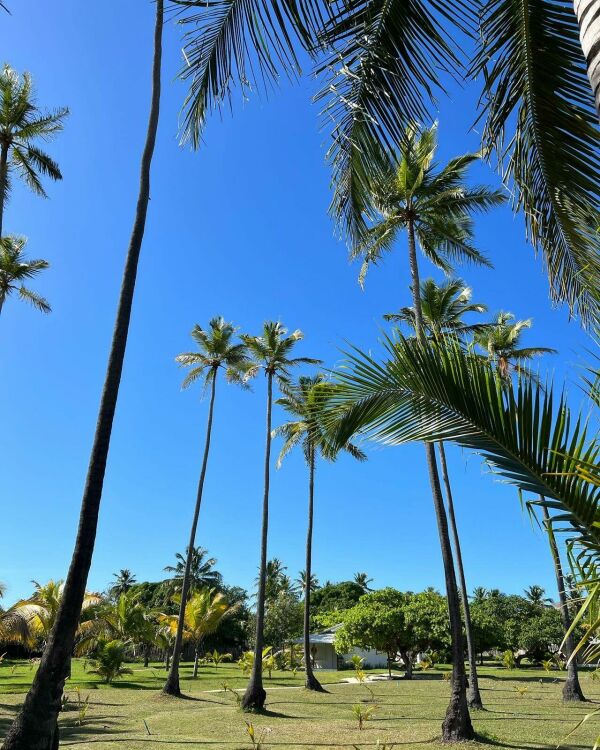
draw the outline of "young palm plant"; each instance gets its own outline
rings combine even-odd
[[[6,300],[13,292],[17,293],[21,299],[31,304],[42,312],[49,313],[51,309],[48,301],[24,285],[24,281],[33,278],[49,267],[48,262],[42,259],[29,260],[25,258],[23,251],[27,240],[22,237],[8,236],[0,239],[0,314]]]
[[[262,334],[258,336],[243,335],[242,338],[254,362],[253,369],[247,374],[252,375],[262,370],[267,380],[266,429],[264,472],[264,487],[261,522],[262,526],[256,620],[255,655],[249,683],[240,705],[246,710],[259,710],[263,708],[266,696],[262,681],[262,654],[264,643],[264,624],[268,533],[270,474],[270,456],[271,452],[273,388],[274,381],[281,383],[289,377],[290,369],[301,364],[320,364],[319,360],[303,357],[289,357],[294,347],[304,336],[298,329],[289,335],[286,328],[279,322],[264,322]]]
[[[236,328],[221,317],[216,317],[210,321],[208,330],[204,330],[197,324],[192,331],[192,336],[199,348],[199,352],[189,352],[178,355],[176,360],[182,366],[191,368],[185,378],[182,387],[186,388],[199,380],[203,381],[204,389],[210,389],[210,395],[204,449],[194,509],[181,585],[181,600],[178,624],[169,674],[162,692],[176,696],[181,696],[179,681],[179,664],[182,645],[186,605],[190,588],[192,565],[196,551],[196,562],[201,564],[202,558],[198,559],[195,542],[210,448],[218,371],[223,370],[227,379],[231,381],[242,382],[242,374],[248,364],[245,345],[235,340]],[[179,568],[183,561],[179,560]]]
[[[0,75],[0,238],[2,233],[4,208],[11,188],[11,175],[15,170],[36,194],[47,197],[40,177],[45,176],[53,180],[63,179],[57,163],[36,145],[36,141],[48,140],[63,129],[64,122],[68,114],[68,108],[60,108],[52,112],[43,112],[38,109],[35,100],[31,76],[27,73],[21,76],[8,65],[4,65]]]
[[[281,389],[283,396],[275,401],[288,413],[297,418],[278,427],[273,432],[273,436],[281,436],[285,440],[277,462],[278,468],[287,454],[297,446],[301,448],[309,470],[308,514],[304,579],[305,583],[312,580],[312,550],[314,503],[314,485],[316,458],[320,456],[328,460],[335,460],[338,451],[334,447],[329,433],[323,419],[324,410],[335,386],[321,374],[310,377],[301,375],[296,385],[282,384]],[[310,603],[311,585],[304,585],[304,612],[303,625],[305,676],[305,687],[310,690],[325,691],[312,670],[310,643]],[[366,459],[365,453],[348,441],[342,448],[359,461]]]
[[[60,740],[57,721],[65,679],[69,673],[72,650],[94,548],[106,466],[127,341],[139,259],[142,245],[150,193],[150,170],[158,126],[160,97],[163,17],[164,0],[156,0],[152,70],[152,93],[147,132],[140,167],[140,181],[134,221],[125,264],[111,346],[81,506],[77,536],[57,618],[31,687],[20,710],[4,739],[3,750],[55,750]]]
[[[504,201],[503,193],[482,186],[468,187],[465,180],[468,167],[479,158],[477,154],[468,154],[454,158],[440,170],[433,162],[437,145],[435,126],[419,131],[416,126],[408,126],[400,153],[381,151],[367,182],[360,204],[370,223],[361,240],[352,248],[352,256],[363,259],[359,279],[363,283],[369,266],[380,261],[383,255],[394,247],[400,233],[406,230],[408,241],[408,253],[413,299],[415,331],[418,341],[424,341],[427,335],[421,302],[417,242],[425,255],[432,263],[446,272],[451,271],[451,264],[459,259],[490,265],[472,243],[473,231],[472,214],[488,210]],[[451,697],[442,729],[443,741],[461,741],[473,738],[473,730],[468,710],[463,652],[462,621],[452,552],[434,445],[428,441],[425,445],[426,458],[444,565],[452,642],[452,665]]]
[[[471,302],[472,291],[459,279],[450,279],[438,286],[433,279],[428,279],[421,283],[420,294],[422,308],[423,324],[429,336],[438,343],[442,343],[443,337],[449,334],[459,337],[474,333],[482,333],[485,329],[485,324],[468,324],[463,319],[467,313],[483,313],[488,309],[484,304]],[[457,527],[452,490],[447,465],[444,445],[441,441],[438,446],[442,479],[445,488],[451,532],[452,534],[463,609],[470,677],[468,696],[469,708],[482,709],[483,705],[479,688],[467,586],[459,534]],[[416,319],[414,307],[404,307],[396,314],[390,314],[383,316],[388,320],[404,322],[414,329]]]

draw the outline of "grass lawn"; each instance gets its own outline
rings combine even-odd
[[[246,682],[237,665],[221,665],[216,673],[213,667],[203,666],[197,680],[190,679],[191,665],[184,665],[182,685],[188,700],[170,699],[159,694],[166,672],[158,665],[146,669],[133,664],[134,674],[106,687],[98,678],[85,672],[82,660],[74,660],[72,677],[65,688],[73,702],[61,715],[61,746],[92,750],[107,750],[121,747],[130,750],[207,748],[235,750],[252,748],[244,721],[252,720],[258,737],[264,733],[263,748],[375,748],[378,741],[416,750],[440,746],[437,741],[449,694],[449,683],[442,679],[443,668],[416,675],[414,681],[371,682],[374,702],[364,686],[339,683],[352,672],[319,672],[319,678],[327,684],[328,694],[313,694],[302,689],[302,676],[280,671],[265,681],[268,694],[266,713],[257,716],[242,713],[232,692],[221,689],[223,680],[232,688],[243,688]],[[553,673],[552,677],[533,669],[511,671],[489,668],[481,669],[481,688],[486,711],[473,713],[473,721],[480,740],[471,747],[530,748],[555,748],[561,741],[563,749],[591,748],[600,730],[600,716],[591,718],[567,741],[566,736],[585,715],[600,707],[600,683],[585,675],[581,678],[584,691],[593,702],[580,706],[564,706],[559,698],[563,673]],[[26,662],[4,662],[0,668],[0,736],[5,732],[36,669]],[[359,731],[351,706],[360,703],[364,706],[376,706],[363,731]],[[77,725],[78,713],[74,703],[78,686],[84,700],[89,694],[89,706],[82,726]]]

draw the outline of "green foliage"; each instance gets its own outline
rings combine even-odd
[[[352,711],[353,715],[357,721],[359,730],[363,730],[365,722],[369,721],[373,716],[378,707],[379,706],[367,706],[363,704],[354,704],[352,707]]]
[[[89,671],[102,677],[107,685],[114,680],[127,674],[132,674],[132,670],[124,667],[126,646],[122,641],[116,639],[106,642],[101,642],[96,646],[94,659],[90,662],[93,668]]]
[[[336,613],[341,612],[350,608],[356,604],[364,593],[362,587],[353,581],[345,581],[338,583],[327,583],[316,591],[312,593],[311,604],[314,612],[321,616],[330,613]],[[325,626],[339,624],[339,616],[331,614],[335,622],[327,623],[321,622]]]
[[[273,600],[269,601],[265,614],[264,629],[264,638],[266,642],[271,644],[276,648],[281,648],[295,638],[301,635],[303,626],[303,606],[295,594],[282,590]]]
[[[502,662],[503,666],[507,669],[514,669],[516,666],[516,661],[512,650],[505,650],[502,656]]]
[[[23,282],[38,275],[42,271],[50,267],[47,261],[40,259],[28,260],[23,253],[26,242],[25,238],[11,235],[0,238],[0,309],[8,297],[15,291],[22,300],[31,304],[41,312],[48,313],[52,310],[50,305],[45,299],[29,288]]]

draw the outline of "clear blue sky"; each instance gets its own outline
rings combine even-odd
[[[235,116],[213,117],[199,154],[177,146],[178,115],[184,91],[174,80],[181,61],[179,30],[169,24],[165,33],[164,84],[160,129],[152,175],[152,196],[89,588],[103,589],[114,571],[127,566],[141,579],[159,580],[163,567],[185,546],[198,473],[206,408],[197,391],[179,392],[182,375],[172,359],[190,347],[190,328],[219,313],[252,333],[269,317],[306,332],[298,353],[336,363],[344,339],[368,348],[376,344],[382,314],[409,302],[405,246],[369,273],[364,293],[327,216],[329,171],[323,162],[329,135],[319,131],[318,108],[310,103],[314,84],[286,85],[268,100],[235,101]],[[47,148],[63,168],[64,182],[49,185],[47,202],[16,186],[5,215],[5,230],[29,236],[29,255],[47,258],[53,267],[32,285],[54,305],[51,316],[43,316],[14,298],[5,305],[0,322],[1,508],[0,580],[6,581],[8,602],[31,592],[30,579],[63,578],[70,558],[136,194],[139,159],[147,121],[153,6],[145,0],[85,4],[66,0],[49,8],[44,0],[11,4],[13,16],[2,16],[3,60],[34,75],[41,105],[68,105],[72,110],[65,132]],[[443,587],[441,560],[421,446],[387,449],[374,446],[364,466],[347,459],[318,469],[314,569],[320,579],[340,580],[364,569],[377,584],[417,590],[428,585]],[[262,379],[250,395],[223,385],[217,402],[215,432],[198,540],[212,552],[228,583],[251,587],[258,560],[265,394]],[[490,479],[477,456],[450,448],[450,463],[469,586],[498,587],[514,593],[535,582],[555,593],[549,554],[541,533],[532,529],[514,490]],[[524,239],[523,223],[504,208],[478,221],[477,243],[495,262],[495,270],[460,269],[481,302],[535,320],[526,342],[559,348],[560,356],[547,359],[558,380],[568,377],[576,399],[577,361],[589,341],[564,310],[551,310],[543,268]],[[299,455],[273,474],[269,555],[282,558],[293,575],[303,567],[307,475]],[[470,131],[475,93],[471,88],[442,103],[439,115],[441,159],[478,147],[478,136]],[[473,177],[497,185],[496,175],[481,166]],[[422,276],[433,273],[423,260]]]

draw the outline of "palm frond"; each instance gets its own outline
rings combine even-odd
[[[515,192],[514,209],[524,211],[528,238],[541,251],[546,265],[553,299],[567,304],[572,312],[577,312],[585,325],[600,320],[600,301],[596,289],[600,268],[599,210],[600,204],[600,132],[572,3],[567,0],[489,0],[484,6],[481,22],[479,48],[471,72],[483,78],[482,114],[485,118],[483,141],[487,153],[496,152],[504,179]]]
[[[20,298],[32,304],[35,308],[44,313],[48,313],[51,312],[51,306],[45,298],[24,286],[21,286],[18,291]]]

